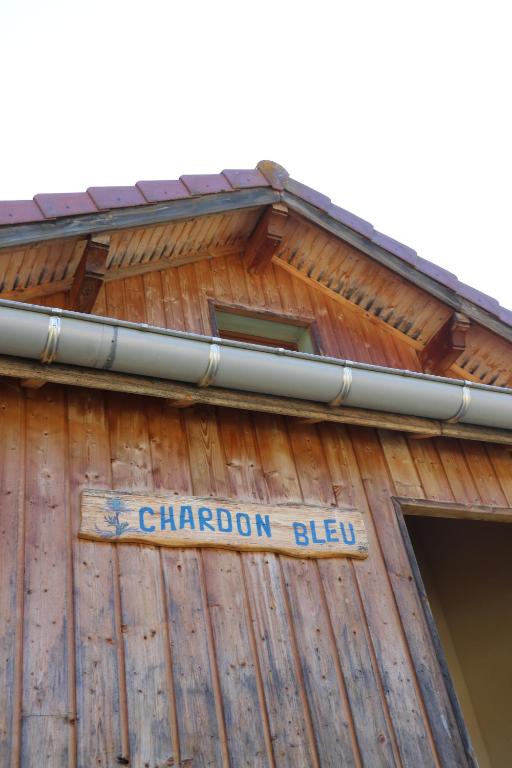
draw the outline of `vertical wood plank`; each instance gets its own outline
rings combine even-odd
[[[379,444],[373,432],[365,431],[364,436],[358,438],[358,457],[362,471],[369,475],[371,465],[371,477],[365,478],[366,490],[371,503],[389,576],[407,639],[413,665],[413,671],[422,696],[421,714],[426,718],[426,730],[430,727],[439,761],[444,766],[456,766],[465,761],[465,755],[459,731],[423,611],[408,558],[399,533],[397,520],[390,499],[394,491],[407,489],[413,497],[421,496],[423,492],[405,439],[402,435],[381,430]]]
[[[416,467],[417,472],[426,498],[434,500],[449,501],[453,501],[453,495],[445,472],[437,451],[436,446],[434,441],[430,439],[420,440],[409,438],[408,443],[410,452]]]
[[[62,389],[49,386],[29,393],[27,403],[27,462],[25,564],[23,718],[21,764],[27,768],[43,765],[74,765],[74,756],[70,752],[70,729],[74,728],[75,716],[69,697],[70,669],[74,653],[69,646],[69,622],[72,618],[68,611],[72,586],[68,557],[70,536],[67,503],[65,403]]]
[[[291,628],[289,624],[284,586],[278,557],[271,553],[254,553],[249,555],[243,554],[241,558],[247,589],[250,613],[254,626],[255,645],[258,657],[269,722],[273,756],[276,766],[310,765],[312,761],[308,740],[306,715],[302,708],[299,686],[300,670],[297,666],[290,637]],[[223,411],[220,420],[220,430],[225,453],[231,496],[242,501],[267,501],[268,497],[258,454],[252,420],[249,415]]]
[[[161,272],[163,303],[165,315],[166,327],[178,330],[191,330],[185,325],[181,296],[179,277],[179,273],[177,268],[171,268]]]
[[[495,445],[487,445],[487,451],[494,470],[503,492],[507,500],[507,505],[512,506],[512,454],[506,447]]]
[[[256,679],[257,671],[252,646],[245,593],[240,557],[238,553],[209,550],[202,553],[208,607],[211,619],[230,761],[233,766],[267,766],[269,757],[267,744],[265,715],[261,713],[265,705],[261,700]],[[200,495],[229,495],[224,459],[218,433],[215,410],[202,407],[186,414],[186,422],[194,494]]]
[[[164,328],[166,325],[165,313],[163,303],[163,296],[161,276],[161,272],[151,272],[143,275],[143,287],[145,299],[146,313],[147,322],[152,325]]]
[[[206,622],[200,559],[196,550],[190,549],[177,550],[169,549],[162,552],[162,556],[168,612],[173,664],[173,676],[176,700],[176,709],[181,758],[184,763],[187,759],[195,766],[216,768],[225,764],[222,747],[223,737],[219,724],[218,712],[215,699],[213,673],[208,644],[208,630]]]
[[[484,445],[476,442],[461,441],[461,445],[468,466],[483,504],[498,506],[507,506],[507,500],[499,483],[487,452]]]
[[[363,765],[388,766],[395,764],[392,729],[388,725],[388,721],[383,694],[371,649],[364,613],[361,609],[359,589],[355,576],[352,562],[344,559],[320,560],[317,565],[321,580],[316,593],[324,595],[335,642],[347,697]],[[336,448],[336,426],[324,424],[320,436],[316,427],[296,425],[290,425],[290,434],[302,487],[305,498],[313,503],[336,503],[347,506],[357,504],[351,489],[343,489],[334,482],[340,478],[335,468],[331,466]]]
[[[169,685],[167,632],[165,610],[162,598],[162,578],[158,548],[142,545],[118,544],[123,637],[124,641],[127,700],[129,719],[130,757],[131,764],[156,768],[171,764],[176,757],[172,740],[172,723]],[[108,399],[112,461],[112,474],[114,487],[127,490],[152,489],[152,483],[146,415],[141,400],[117,394]],[[150,711],[146,702],[151,702]]]
[[[125,708],[124,670],[123,647],[120,632],[121,619],[119,610],[117,550],[113,544],[90,542],[76,538],[79,522],[79,499],[82,488],[111,488],[111,482],[108,426],[105,414],[103,393],[70,388],[68,392],[68,405],[71,500],[73,514],[75,594],[77,712],[77,761],[79,768],[115,765],[119,759],[128,759],[128,726]]]
[[[294,629],[294,640],[299,660],[316,749],[315,759],[322,765],[359,765],[360,763],[344,685],[324,603],[319,598],[318,566],[313,562],[280,557],[287,590],[287,603]],[[256,416],[255,421],[264,471],[271,480],[269,484],[271,502],[290,501],[329,504],[329,485],[325,488],[320,479],[321,473],[317,455],[311,442],[304,447],[307,466],[296,466],[284,420]],[[301,490],[301,481],[307,482],[311,477],[311,490],[305,485],[305,495]],[[303,425],[297,429],[309,429]],[[307,477],[298,479],[304,473]]]
[[[462,503],[480,503],[480,497],[468,467],[459,441],[454,439],[442,438],[434,441],[436,445],[441,463],[445,472],[455,501]]]
[[[176,720],[182,761],[191,760],[193,766],[220,766],[224,762],[222,745],[226,742],[223,734],[222,711],[218,717],[219,702],[215,699],[215,670],[212,666],[210,655],[208,618],[205,614],[205,599],[203,592],[201,563],[198,551],[194,549],[175,550],[163,548],[160,553],[162,563],[172,659],[172,672],[176,703]],[[171,493],[192,494],[192,485],[188,460],[187,442],[180,411],[159,402],[151,402],[148,406],[148,418],[154,485],[160,491],[165,490]]]
[[[376,661],[384,695],[384,703],[389,716],[388,726],[399,750],[399,758],[403,765],[432,765],[437,763],[430,746],[414,678],[411,660],[403,633],[399,616],[380,547],[375,519],[381,512],[371,497],[367,499],[363,482],[374,477],[369,456],[367,462],[358,466],[354,450],[358,435],[357,429],[350,433],[341,425],[320,425],[338,501],[345,499],[364,513],[369,542],[370,557],[353,565],[371,642],[370,650]],[[361,440],[368,430],[361,430]],[[367,448],[364,443],[361,450]]]
[[[20,725],[20,692],[22,650],[23,573],[25,511],[24,506],[25,440],[25,406],[23,394],[8,384],[1,384],[0,389],[0,473],[0,676],[0,767],[5,768],[18,764]]]

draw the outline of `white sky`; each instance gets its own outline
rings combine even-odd
[[[204,1],[200,0],[0,0],[1,144],[0,199],[31,198],[36,192],[79,191],[89,186],[131,184],[140,179],[174,179],[185,173],[217,172],[225,168],[254,167],[259,159],[272,159],[284,165],[293,177],[330,196],[333,201],[372,222],[377,229],[417,249],[419,254],[455,272],[460,278],[512,308],[510,221],[512,158],[510,3],[504,1],[414,0],[309,0]]]

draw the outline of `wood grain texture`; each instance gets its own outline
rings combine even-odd
[[[163,604],[153,596],[161,593],[161,573],[158,550],[150,547],[133,546],[121,544],[119,550],[120,599],[122,610],[122,632],[124,641],[128,712],[132,726],[130,730],[130,760],[136,764],[149,764],[150,768],[163,765],[175,757],[171,728],[170,692],[168,688],[168,674],[166,652],[167,638]],[[147,421],[144,412],[134,408],[134,403],[111,398],[109,402],[110,432],[113,483],[118,486],[136,489],[152,487]],[[147,700],[152,702],[151,717],[147,711]]]
[[[195,549],[179,550],[166,550],[160,552],[164,584],[163,600],[166,608],[171,652],[176,724],[180,756],[185,766],[187,759],[200,766],[226,765],[225,736],[221,704],[217,688],[217,675],[211,642],[211,632],[203,583],[202,563],[199,552]],[[155,489],[176,494],[191,493],[192,489],[186,437],[180,411],[155,400],[148,412],[148,422],[153,478]]]
[[[434,739],[437,753],[442,766],[458,766],[463,748],[459,730],[443,680],[442,671],[439,665],[428,627],[424,619],[420,600],[412,576],[409,561],[404,550],[401,538],[393,527],[397,525],[395,516],[390,514],[389,503],[382,500],[383,508],[380,520],[386,518],[391,530],[388,536],[381,536],[383,550],[415,669],[418,682]],[[403,437],[381,431],[380,438],[383,453],[395,491],[401,495],[417,497],[423,493],[406,441]],[[393,488],[389,488],[383,468],[379,469],[377,455],[373,454],[381,486],[388,486],[387,494],[392,495]],[[374,485],[374,492],[379,492]]]
[[[327,455],[337,495],[345,494],[356,501],[358,508],[370,512],[365,518],[372,558],[354,564],[354,571],[360,593],[370,640],[370,648],[378,672],[377,685],[382,684],[384,713],[389,713],[390,737],[397,747],[399,756],[396,761],[406,766],[417,761],[420,765],[432,765],[435,761],[428,739],[428,730],[421,711],[421,700],[415,684],[409,651],[404,635],[380,545],[381,532],[378,527],[379,507],[367,493],[366,484],[374,478],[370,460],[360,464],[359,443],[366,439],[366,431],[355,430],[349,433],[340,427],[330,438]],[[322,426],[322,434],[335,432]]]
[[[0,642],[0,767],[5,768],[17,762],[19,755],[20,700],[23,600],[23,555],[24,525],[25,521],[24,498],[25,406],[23,395],[13,387],[3,387],[0,391],[0,472]]]
[[[290,624],[283,579],[278,555],[267,553],[242,554],[241,561],[248,597],[248,605],[254,630],[254,645],[258,661],[269,726],[273,763],[277,766],[309,765],[315,758],[310,749],[308,712],[302,707],[300,685],[300,665],[290,639]],[[218,423],[223,443],[230,488],[242,500],[268,500],[268,494],[259,456],[253,422],[249,414],[236,415],[230,413]]]
[[[241,588],[244,583],[240,556],[236,553],[211,550],[202,554],[207,604],[210,618],[225,726],[229,759],[234,766],[265,766],[268,761],[269,739],[261,687],[256,680],[257,668],[248,610],[246,590]],[[188,415],[187,428],[193,489],[195,493],[223,494],[228,491],[228,482],[215,413],[212,409],[201,413],[193,412]]]
[[[32,393],[27,403],[27,475],[26,510],[30,524],[25,527],[25,599],[24,604],[23,715],[21,765],[31,768],[45,761],[49,764],[63,765],[72,764],[70,749],[70,730],[74,729],[75,715],[73,703],[70,699],[70,665],[74,652],[69,646],[68,622],[73,621],[68,609],[71,588],[69,565],[69,522],[66,487],[66,424],[63,391],[50,387]]]
[[[124,652],[117,612],[119,601],[117,550],[109,543],[98,544],[82,540],[75,540],[74,553],[77,719],[77,765],[81,768],[91,765],[108,767],[120,758],[128,760],[128,723],[125,708]],[[82,390],[69,390],[68,397],[70,478],[72,487],[73,531],[75,537],[79,526],[79,495],[82,488],[88,486],[102,488],[111,487],[110,457],[108,427],[103,395],[97,392]]]
[[[283,556],[281,564],[286,590],[286,603],[292,628],[293,642],[300,665],[305,697],[310,715],[312,735],[320,764],[333,765],[339,764],[358,765],[359,761],[355,744],[351,717],[345,696],[344,683],[339,674],[337,653],[333,643],[329,624],[326,620],[325,609],[319,597],[318,577],[315,562],[295,561]],[[294,457],[290,450],[290,444],[284,420],[276,420],[261,425],[257,422],[257,431],[264,471],[272,474],[272,481],[269,485],[269,495],[272,500],[285,497],[292,502],[303,501],[305,495],[307,501],[326,501],[327,488],[321,495],[311,498],[302,493]],[[301,467],[305,476],[310,468]],[[326,727],[326,723],[332,723],[332,727]]]

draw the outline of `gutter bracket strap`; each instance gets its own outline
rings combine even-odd
[[[61,319],[57,316],[54,315],[49,318],[48,332],[45,345],[40,358],[40,363],[51,364],[56,358],[61,329]]]
[[[471,393],[470,389],[471,383],[468,381],[466,381],[462,389],[462,397],[461,404],[454,416],[446,420],[447,423],[455,423],[459,422],[461,418],[465,416],[470,406],[471,402]]]
[[[352,382],[352,371],[351,367],[347,364],[343,369],[342,383],[340,389],[338,393],[333,400],[329,402],[329,405],[333,407],[340,405],[348,396],[351,388]]]
[[[207,366],[205,372],[202,377],[198,382],[199,387],[208,387],[214,379],[217,373],[220,361],[220,346],[217,344],[210,344],[209,351],[209,357]]]

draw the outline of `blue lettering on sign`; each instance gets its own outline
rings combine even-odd
[[[326,543],[325,539],[319,538],[317,537],[316,528],[316,524],[313,520],[312,522],[311,520],[310,525],[312,537],[312,542],[316,544],[324,544]]]
[[[298,522],[293,522],[292,525],[294,533],[295,539],[296,544],[300,546],[309,546],[309,539],[306,525]]]
[[[327,542],[339,542],[339,538],[335,534],[335,528],[332,527],[336,525],[336,520],[332,519],[324,519],[324,525],[326,536]]]
[[[168,527],[175,532],[176,528],[174,517],[174,511],[172,506],[169,506],[169,513],[166,518],[166,508],[163,504],[160,508],[160,529],[164,530]]]
[[[199,527],[200,531],[208,529],[215,532],[215,527],[208,521],[212,520],[213,516],[212,510],[206,507],[200,507],[198,510]]]
[[[189,505],[182,505],[179,511],[179,529],[189,528],[195,531],[196,527],[195,514],[197,517],[199,530],[226,533],[232,533],[235,523],[237,533],[244,538],[254,536],[272,538],[271,516],[258,513],[251,515],[244,512],[232,513],[229,509],[223,508],[212,509],[204,506],[195,509]],[[297,522],[291,523],[296,546],[304,547],[342,542],[346,547],[356,545],[356,533],[352,522],[341,522],[333,518],[327,518],[319,521],[311,520],[307,523]],[[155,533],[156,527],[150,519],[158,514],[161,531],[176,531],[178,525],[173,506],[160,505],[159,512],[148,506],[139,508],[139,530],[145,533]]]
[[[222,532],[232,532],[232,519],[231,512],[227,509],[217,508],[217,516],[218,530]],[[223,522],[223,515],[226,520],[225,525]]]
[[[139,526],[142,531],[147,532],[155,532],[155,525],[146,526],[144,519],[145,514],[154,515],[155,513],[151,507],[142,507],[139,511]]]
[[[260,538],[264,532],[267,537],[270,538],[272,537],[271,524],[269,515],[265,515],[263,519],[259,513],[256,513],[255,518],[257,534]]]
[[[246,537],[251,535],[251,522],[248,514],[240,512],[236,514],[236,521],[237,529],[240,535]]]
[[[188,525],[191,529],[195,529],[195,525],[192,508],[191,506],[181,506],[180,515],[180,529],[182,529]]]
[[[352,523],[348,523],[348,526],[350,534],[350,538],[347,536],[344,523],[340,523],[340,528],[343,540],[346,545],[351,545],[355,544],[356,540],[354,529]]]

